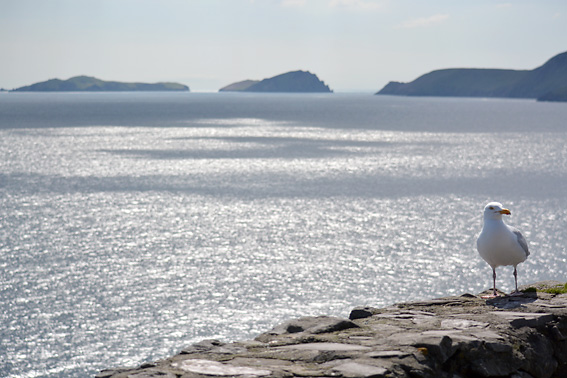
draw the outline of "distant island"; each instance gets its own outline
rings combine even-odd
[[[461,68],[436,70],[421,76],[410,83],[391,82],[375,94],[382,95],[428,96],[475,97],[531,98],[541,101],[567,101],[567,51],[555,56],[538,68],[531,70],[483,69]]]
[[[66,80],[53,79],[14,89],[13,91],[24,92],[24,91],[51,92],[67,91],[71,92],[84,91],[90,92],[99,91],[189,91],[189,87],[178,83],[155,83],[151,84],[147,83],[131,83],[111,81],[104,81],[93,77],[85,76],[77,76]]]
[[[246,90],[253,85],[254,85],[260,82],[261,81],[255,80],[245,80],[243,81],[237,82],[226,86],[220,89],[219,92],[228,91],[226,92],[239,91],[244,91]]]
[[[329,87],[314,74],[307,71],[293,71],[259,81],[251,80],[240,81],[221,88],[219,92],[231,91],[240,92],[297,92],[302,93],[317,92],[328,93],[332,92]]]

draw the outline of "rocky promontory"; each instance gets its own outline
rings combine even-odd
[[[226,343],[216,340],[206,340],[183,349],[178,355],[134,368],[115,368],[100,372],[96,378],[142,378],[253,377],[497,377],[536,378],[567,377],[567,284],[556,282],[542,282],[522,287],[520,294],[487,298],[491,290],[478,295],[468,294],[416,302],[402,303],[383,308],[361,307],[353,309],[348,319],[328,316],[305,317],[288,321],[251,340],[231,343]]]
[[[332,92],[330,88],[313,73],[306,71],[292,71],[259,81],[247,80],[231,84],[220,89],[219,91],[250,92],[284,92],[305,93],[322,92],[327,93]]]

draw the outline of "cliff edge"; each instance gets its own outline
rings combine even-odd
[[[183,349],[178,355],[134,368],[116,368],[100,372],[96,378],[152,378],[187,378],[228,376],[237,377],[480,377],[501,377],[546,378],[567,376],[567,284],[556,282],[542,282],[522,287],[520,295],[504,295],[490,299],[484,298],[487,292],[476,295],[469,294],[423,301],[397,304],[386,308],[361,307],[353,309],[348,319],[324,316],[299,318],[285,322],[252,340],[227,344],[216,340],[206,340]]]

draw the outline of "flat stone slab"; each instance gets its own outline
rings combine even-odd
[[[190,359],[182,361],[173,364],[174,367],[184,371],[211,376],[241,376],[254,377],[267,376],[271,375],[272,370],[260,369],[250,367],[236,366],[229,365],[214,361],[202,359]]]
[[[487,342],[501,342],[505,340],[504,337],[496,332],[487,329],[484,329],[480,330],[475,330],[469,333],[473,336],[479,339],[480,340]]]
[[[410,355],[410,353],[394,350],[384,350],[382,351],[376,351],[370,352],[365,354],[365,357],[376,358],[401,358],[406,357]]]
[[[330,343],[323,342],[319,343],[314,343],[296,344],[278,347],[281,349],[290,349],[305,350],[328,351],[352,351],[371,350],[371,348],[365,346],[353,344],[335,343]]]
[[[441,321],[441,328],[452,329],[459,329],[463,330],[473,328],[485,328],[489,326],[489,323],[470,320],[464,319],[460,319],[457,318],[453,319],[446,319]]]
[[[535,305],[547,308],[551,308],[556,309],[565,308],[567,307],[567,303],[556,304],[550,303],[552,304],[542,303],[537,303]]]
[[[141,372],[136,373],[129,375],[128,374],[128,378],[177,378],[177,375],[175,375],[171,373],[166,373],[158,371],[143,371]]]
[[[540,327],[553,320],[554,316],[550,313],[533,313],[519,312],[499,311],[490,312],[509,321],[512,326],[517,328],[526,327],[530,327],[535,328]]]
[[[430,336],[442,338],[443,337],[447,337],[451,339],[452,343],[459,342],[471,342],[478,341],[478,338],[476,337],[464,334],[461,330],[429,330],[431,331],[426,331],[421,334],[423,336]]]
[[[356,378],[381,378],[385,376],[388,370],[384,368],[371,365],[364,364],[356,362],[348,362],[340,365],[334,368],[332,372],[340,373],[343,377]]]

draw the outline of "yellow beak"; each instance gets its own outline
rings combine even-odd
[[[498,212],[501,214],[511,215],[510,214],[512,213],[507,209],[505,208],[500,211]]]

